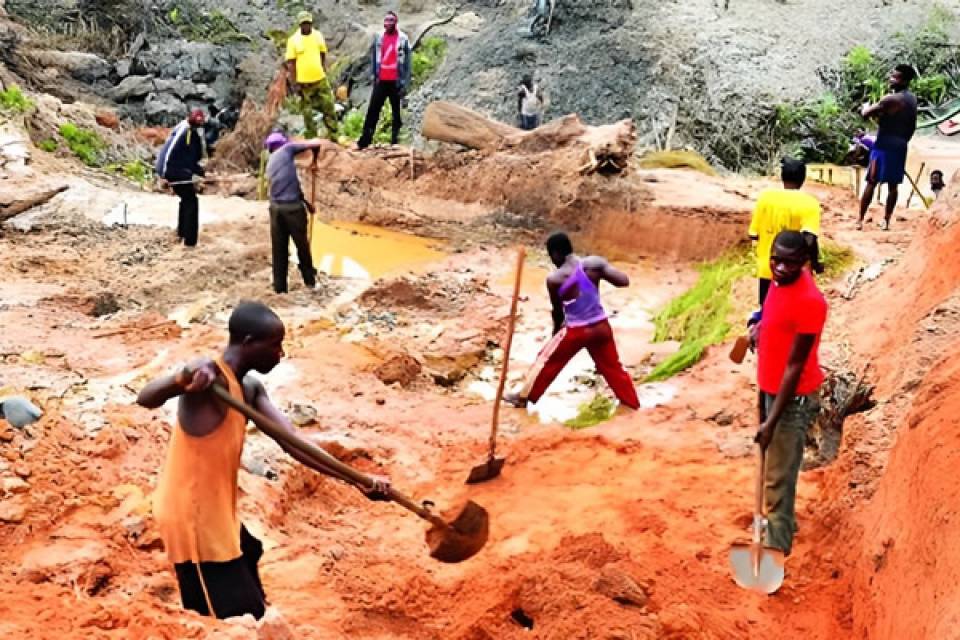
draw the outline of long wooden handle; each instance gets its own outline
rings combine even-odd
[[[763,516],[765,515],[764,493],[765,477],[765,451],[762,447],[758,446],[758,469],[756,475],[755,498],[755,508],[754,513]]]
[[[918,196],[923,200],[923,196],[916,188],[912,188],[908,196],[905,207],[909,208],[915,191],[916,191]],[[925,161],[921,163],[916,180],[920,180],[922,176],[925,169]],[[912,181],[912,187],[916,187],[916,184]]]
[[[499,422],[499,412],[508,373],[511,348],[515,325],[517,307],[522,278],[522,274],[526,251],[522,245],[518,251],[514,288],[512,298],[506,338],[505,342],[502,367],[494,404],[490,440],[490,449],[489,458],[494,459]]]
[[[222,385],[215,383],[211,387],[215,395],[232,408],[236,410],[255,423],[259,429],[278,442],[303,454],[341,479],[363,488],[370,489],[374,487],[373,479],[340,461],[315,444],[299,439],[292,438],[286,430],[268,417],[245,403],[235,398]],[[387,492],[388,498],[426,520],[435,523],[440,519],[427,508],[418,504],[410,498],[391,487]]]

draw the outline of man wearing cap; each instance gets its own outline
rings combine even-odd
[[[318,135],[314,121],[314,109],[318,109],[322,114],[328,138],[336,142],[338,129],[333,96],[325,71],[327,47],[321,32],[313,30],[313,17],[309,12],[303,11],[297,15],[299,30],[288,38],[285,59],[291,91],[301,96],[301,109],[304,120],[306,138],[314,138]]]
[[[370,53],[374,85],[365,119],[363,132],[357,143],[358,149],[364,149],[370,145],[374,137],[384,103],[389,99],[391,107],[392,119],[391,144],[397,144],[401,125],[401,101],[410,84],[411,74],[411,49],[408,36],[397,28],[398,18],[396,12],[388,11],[384,19],[384,32],[375,36]]]
[[[314,205],[305,198],[300,185],[295,159],[298,154],[309,149],[313,149],[313,162],[316,162],[318,149],[322,143],[319,139],[302,142],[290,142],[283,133],[273,132],[265,139],[265,146],[271,154],[266,167],[266,175],[269,181],[273,282],[274,291],[281,294],[287,292],[287,282],[289,243],[292,238],[297,250],[300,271],[306,288],[313,289],[316,283],[316,271],[313,264],[307,231],[308,227],[307,212],[314,213]]]
[[[206,155],[204,132],[205,114],[201,109],[193,109],[187,119],[181,122],[174,128],[158,154],[155,169],[157,176],[171,183],[172,190],[180,197],[178,216],[177,235],[189,248],[197,245],[199,226],[199,204],[193,180],[195,176],[204,176],[205,172],[200,162]]]

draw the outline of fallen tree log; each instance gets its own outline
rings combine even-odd
[[[11,194],[6,194],[0,193],[0,222],[16,216],[32,208],[48,201],[60,193],[66,191],[69,187],[66,185],[62,185],[54,189],[32,193],[22,194],[15,196]]]
[[[585,125],[575,113],[554,120],[532,131],[524,131],[489,118],[467,108],[450,102],[433,102],[424,112],[422,134],[425,138],[462,145],[472,149],[492,151],[508,149],[521,152],[537,153],[568,148],[581,149],[583,154],[582,173],[607,170],[615,172],[625,169],[636,146],[636,130],[632,119],[627,119],[611,124],[599,126]]]
[[[426,109],[423,118],[422,135],[426,138],[443,142],[458,144],[474,149],[483,150],[494,150],[500,147],[507,137],[522,133],[519,129],[491,119],[465,107],[446,101],[432,102]]]

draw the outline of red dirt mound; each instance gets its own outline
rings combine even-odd
[[[876,365],[878,408],[862,419],[856,418],[844,435],[844,448],[833,489],[843,496],[851,515],[839,533],[840,549],[849,548],[852,556],[851,597],[846,614],[853,638],[935,640],[956,637],[960,612],[960,547],[951,532],[960,519],[960,490],[953,478],[960,460],[960,433],[956,428],[956,416],[960,407],[960,264],[954,259],[960,239],[960,192],[955,189],[938,203],[929,219],[921,225],[900,263],[872,286],[856,304],[850,334],[862,358]],[[882,462],[889,442],[894,442],[885,469]]]

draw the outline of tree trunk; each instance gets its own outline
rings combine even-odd
[[[519,129],[488,118],[472,110],[450,102],[439,101],[429,104],[424,113],[422,134],[425,138],[462,145],[472,149],[485,150],[494,150],[500,147],[506,137],[522,133]]]
[[[631,118],[616,123],[598,126],[585,125],[577,115],[571,114],[545,124],[532,131],[525,131],[488,118],[467,108],[448,102],[434,102],[429,105],[424,113],[422,134],[425,138],[459,144],[477,150],[499,150],[508,149],[519,152],[536,153],[569,148],[582,149],[584,154],[583,172],[606,170],[616,172],[625,168],[633,154],[636,143],[636,128]]]
[[[16,195],[0,192],[0,222],[4,221],[20,214],[51,199],[58,194],[68,189],[68,185],[63,185],[55,189],[39,192]]]

